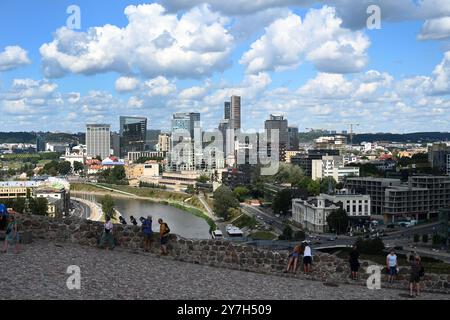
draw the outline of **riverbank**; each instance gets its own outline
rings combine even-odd
[[[205,220],[208,224],[211,232],[217,228],[217,227],[213,219],[205,212],[199,208],[186,203],[185,200],[193,197],[189,195],[182,195],[178,193],[173,195],[170,194],[170,192],[164,191],[165,198],[161,199],[161,198],[145,196],[129,192],[126,192],[129,190],[137,193],[144,194],[152,193],[153,190],[142,190],[131,187],[127,187],[127,191],[113,188],[110,186],[101,186],[81,184],[76,184],[74,189],[71,188],[71,194],[75,195],[87,195],[102,196],[109,195],[116,198],[131,199],[136,199],[148,201],[154,203],[171,206],[194,215]],[[173,199],[173,198],[180,199],[179,201]]]

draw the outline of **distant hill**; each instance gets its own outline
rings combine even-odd
[[[355,134],[353,138],[353,143],[358,144],[362,142],[388,141],[404,143],[426,143],[438,141],[450,141],[450,132],[415,132],[417,133],[396,134],[386,133],[364,134]]]
[[[85,139],[84,133],[71,134],[69,133],[53,133],[47,132],[43,133],[29,132],[0,132],[0,143],[27,143],[32,144],[36,143],[36,138],[38,134],[44,137],[45,140],[49,142],[54,142],[79,143],[84,143]]]
[[[414,133],[399,134],[387,133],[373,133],[355,134],[353,138],[353,144],[359,144],[363,142],[389,141],[403,143],[426,143],[438,141],[450,141],[450,132],[418,132]],[[299,133],[300,142],[303,143],[313,142],[313,140],[321,136],[327,136],[332,135],[326,131],[313,131],[311,132],[305,132]]]

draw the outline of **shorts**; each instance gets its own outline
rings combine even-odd
[[[152,240],[152,236],[154,235],[150,234],[144,234],[144,240],[150,240],[151,241]]]
[[[310,256],[305,256],[303,259],[303,264],[306,265],[311,264],[312,260],[312,257]]]
[[[294,258],[299,258],[299,253],[294,253],[296,252],[292,253],[291,252],[290,257],[296,259]]]
[[[397,268],[395,267],[389,267],[388,275],[389,274],[391,276],[395,276],[397,273]]]
[[[160,241],[161,245],[166,245],[168,242],[168,238],[166,235],[165,237],[161,237]]]
[[[410,283],[419,283],[420,281],[420,276],[415,274],[411,274],[410,277]]]

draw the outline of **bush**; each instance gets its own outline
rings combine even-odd
[[[419,234],[414,234],[413,239],[414,242],[416,243],[420,241],[420,237]]]
[[[292,228],[288,225],[287,224],[284,228],[283,233],[279,236],[279,240],[292,240],[293,236],[293,232]]]
[[[424,243],[428,243],[429,238],[428,235],[429,234],[423,234],[422,237],[422,242]]]
[[[293,240],[300,241],[306,240],[305,239],[305,232],[300,230],[294,233]]]
[[[383,241],[378,237],[377,237],[373,239],[366,239],[358,238],[358,239],[355,243],[356,247],[357,246],[360,253],[369,254],[383,254],[383,251],[385,247]]]

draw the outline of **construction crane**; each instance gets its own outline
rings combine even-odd
[[[353,130],[354,126],[358,126],[361,124],[357,124],[352,123],[348,124],[350,127],[350,135],[349,133],[350,139],[350,145],[354,144],[353,143],[353,137],[354,133]]]

